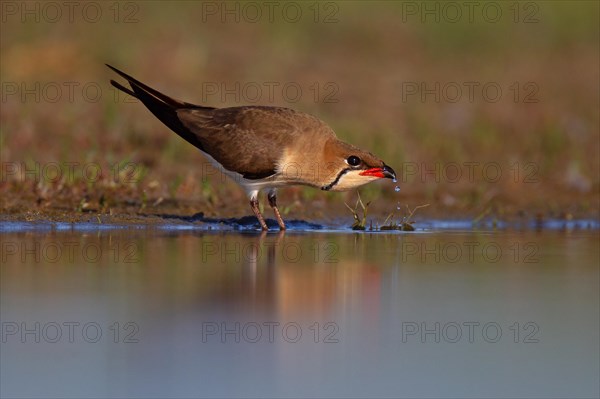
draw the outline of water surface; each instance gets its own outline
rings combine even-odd
[[[485,230],[435,228],[408,233],[334,231],[242,232],[215,232],[178,228],[98,228],[82,226],[37,228],[5,224],[3,228],[0,307],[2,323],[1,388],[2,397],[307,397],[599,397],[599,234],[597,229]]]

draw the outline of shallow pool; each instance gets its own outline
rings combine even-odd
[[[432,222],[412,233],[356,232],[328,227],[317,230],[299,228],[287,232],[217,231],[174,225],[148,227],[21,223],[3,223],[1,231],[0,308],[2,325],[1,388],[2,397],[311,397],[599,397],[599,230],[576,225],[538,229],[531,226],[474,229],[454,222]]]

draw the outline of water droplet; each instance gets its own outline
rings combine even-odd
[[[393,183],[397,183],[397,179],[395,177],[392,181]]]
[[[400,191],[400,187],[398,186],[396,186],[395,189],[396,192],[399,192]]]

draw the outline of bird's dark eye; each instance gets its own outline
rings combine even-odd
[[[356,156],[352,155],[353,156],[348,157],[346,161],[350,166],[358,166],[361,162],[360,158]]]

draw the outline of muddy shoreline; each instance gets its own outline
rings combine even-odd
[[[142,212],[133,207],[124,207],[106,212],[99,212],[95,210],[76,211],[57,208],[47,208],[0,214],[0,233],[5,232],[66,229],[83,230],[119,229],[128,228],[178,230],[183,229],[206,231],[259,231],[259,226],[255,216],[242,212],[237,216],[220,217],[208,216],[201,212],[188,212],[187,208],[181,209],[156,210],[148,209]],[[600,230],[600,219],[595,215],[587,217],[574,217],[570,214],[548,215],[523,213],[516,215],[504,215],[500,217],[491,213],[475,217],[468,215],[439,216],[435,217],[419,216],[411,220],[411,224],[418,231],[487,230],[557,230],[562,231],[585,230]],[[308,213],[304,215],[289,215],[286,220],[289,231],[352,231],[352,217],[347,214],[330,214],[325,218],[316,218]],[[381,230],[385,216],[381,215],[368,216],[365,232],[397,233],[397,230]],[[279,231],[276,221],[269,214],[266,218],[270,231]]]
[[[596,226],[600,220],[600,205],[596,194],[592,192],[585,194],[551,190],[534,190],[527,196],[487,191],[475,198],[468,190],[452,194],[442,191],[429,196],[410,191],[420,187],[405,185],[403,192],[391,194],[386,185],[374,185],[372,191],[365,190],[331,194],[305,188],[288,188],[279,191],[280,209],[285,220],[294,223],[302,229],[321,226],[343,229],[350,229],[354,221],[352,212],[347,207],[354,208],[359,196],[368,207],[366,214],[358,207],[358,217],[366,219],[366,230],[375,230],[384,225],[402,221],[414,223],[415,227],[450,225],[457,221],[466,228],[524,226],[528,228],[567,226]],[[72,184],[56,183],[23,182],[14,180],[0,184],[0,222],[90,223],[100,225],[151,226],[172,225],[207,226],[219,229],[238,226],[243,229],[251,229],[256,222],[244,193],[233,184],[209,185],[223,191],[218,195],[178,194],[171,196],[155,194],[145,185],[115,184],[109,180],[87,185],[82,182]],[[271,210],[261,196],[261,206],[270,226],[277,228]]]

